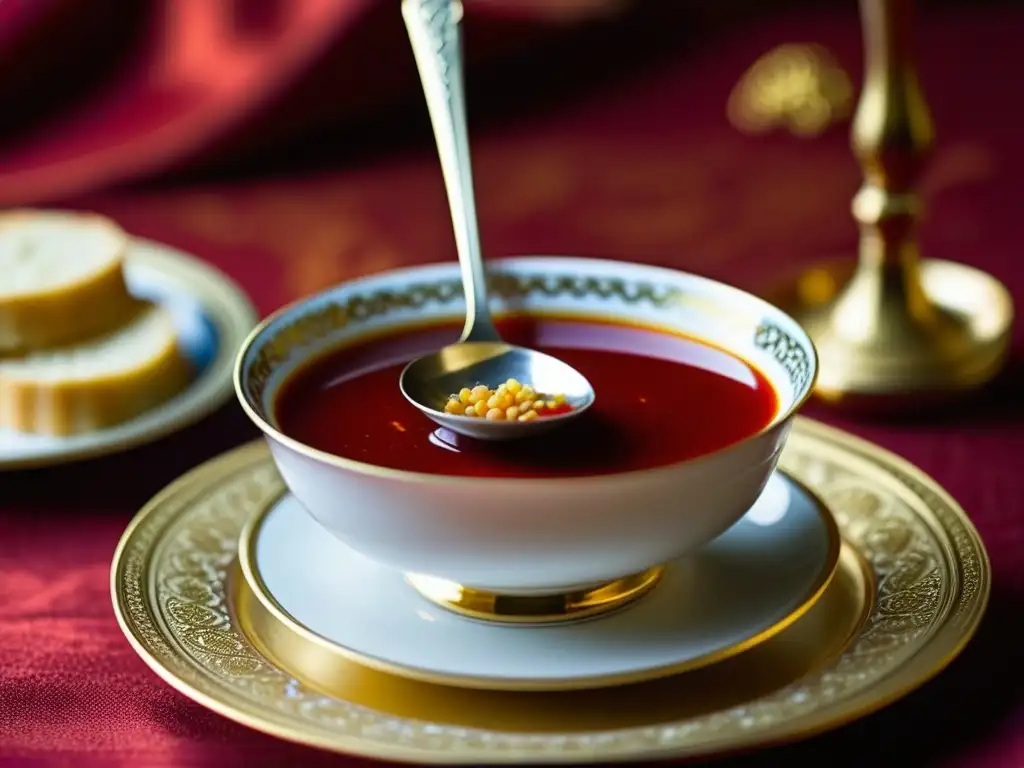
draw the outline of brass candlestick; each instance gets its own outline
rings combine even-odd
[[[860,0],[866,62],[864,83],[852,128],[852,148],[863,170],[863,184],[853,200],[852,212],[860,227],[859,258],[813,268],[772,298],[802,322],[818,346],[821,369],[816,392],[820,398],[831,402],[879,407],[922,403],[980,386],[999,372],[1006,354],[1013,311],[1009,293],[997,280],[982,272],[951,261],[920,261],[916,233],[922,202],[914,187],[934,143],[933,125],[915,72],[912,47],[914,0]]]

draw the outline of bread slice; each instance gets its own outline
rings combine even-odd
[[[170,398],[186,387],[190,377],[189,365],[179,351],[172,317],[166,308],[139,301],[134,318],[114,331],[74,346],[34,353],[23,357],[0,360],[0,426],[23,432],[62,436],[84,433],[110,427],[135,417]]]
[[[130,239],[117,224],[99,215],[23,210],[0,215],[0,355],[15,354],[75,343],[110,330],[125,320],[133,310],[134,303],[126,287],[122,267]]]

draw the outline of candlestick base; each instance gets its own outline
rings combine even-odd
[[[886,285],[886,274],[849,259],[823,263],[800,274],[797,278],[765,296],[802,323],[818,347],[820,371],[815,393],[821,401],[858,410],[894,410],[948,403],[950,399],[975,390],[993,378],[1003,366],[1008,348],[1013,315],[1012,299],[1006,288],[991,275],[955,262],[931,260],[916,262],[912,278]]]

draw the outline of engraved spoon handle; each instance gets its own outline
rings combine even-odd
[[[402,12],[426,99],[445,182],[462,276],[466,305],[466,321],[461,341],[499,341],[500,337],[491,319],[488,307],[486,277],[483,263],[474,196],[464,101],[461,42],[459,27],[463,11],[460,0],[402,0]]]

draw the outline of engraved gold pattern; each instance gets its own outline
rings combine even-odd
[[[394,716],[321,695],[274,667],[247,643],[229,612],[227,596],[239,532],[251,514],[283,490],[263,443],[248,445],[194,471],[161,493],[132,523],[119,545],[112,569],[112,595],[121,628],[143,658],[170,684],[219,713],[266,732],[306,743],[378,757],[435,762],[575,762],[583,758],[609,760],[709,754],[717,750],[802,737],[865,715],[915,688],[945,667],[973,635],[984,611],[990,588],[990,567],[981,541],[961,508],[928,477],[903,460],[857,438],[799,417],[780,465],[820,494],[834,511],[843,535],[871,564],[878,592],[869,620],[836,662],[785,688],[743,705],[686,720],[595,732],[521,733],[452,726]]]

